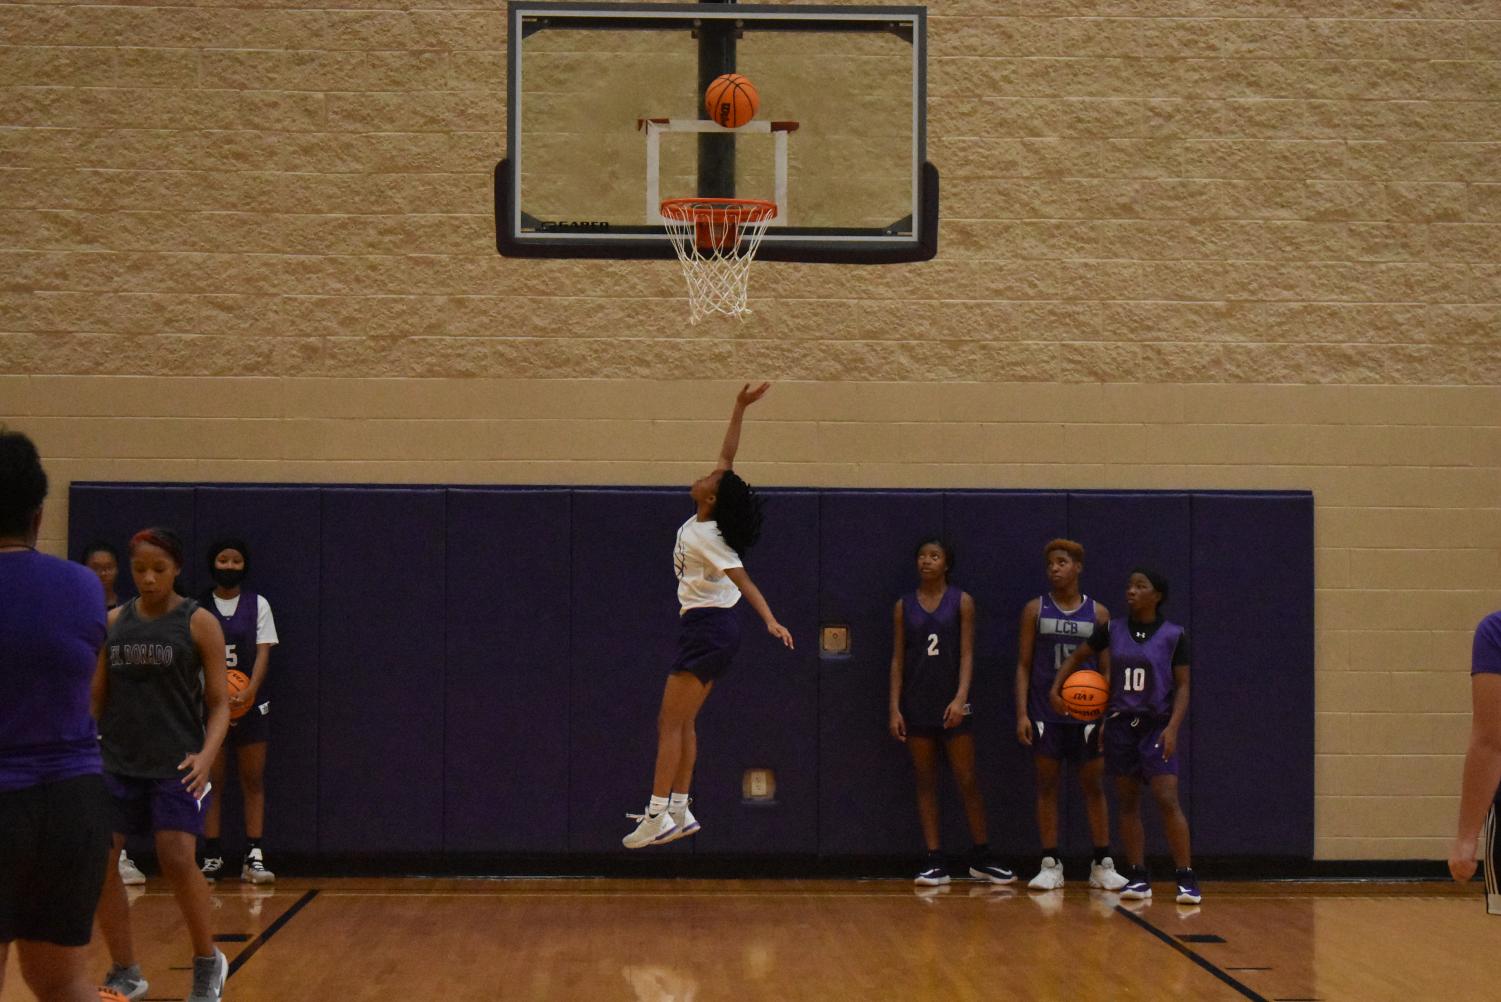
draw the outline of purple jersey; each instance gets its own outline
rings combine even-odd
[[[1077,719],[1056,713],[1050,705],[1049,694],[1058,671],[1079,645],[1085,643],[1095,632],[1096,603],[1088,597],[1083,595],[1080,605],[1071,612],[1062,611],[1051,597],[1045,594],[1040,599],[1028,696],[1028,712],[1032,720],[1054,723],[1080,723]],[[1084,668],[1096,669],[1096,661],[1092,657],[1081,664]]]
[[[257,627],[259,598],[257,594],[243,587],[239,594],[239,602],[233,615],[226,617],[220,611],[212,595],[206,597],[202,604],[219,622],[224,633],[226,649],[226,669],[238,670],[250,677],[257,654]]]
[[[931,613],[922,607],[915,592],[902,597],[905,639],[901,709],[907,724],[918,727],[942,727],[945,710],[958,693],[961,637],[960,606],[963,592],[950,585],[941,597],[938,607]]]
[[[29,550],[0,553],[0,792],[18,790],[102,771],[97,733],[90,711],[90,687],[105,634],[105,609],[99,581],[86,567]]]
[[[1165,720],[1171,717],[1174,690],[1173,661],[1184,628],[1166,620],[1143,642],[1136,640],[1127,618],[1111,620],[1109,634],[1112,675],[1109,708],[1112,714],[1145,715]]]
[[[1472,674],[1491,673],[1501,674],[1501,610],[1489,615],[1482,620],[1475,631],[1472,654]]]

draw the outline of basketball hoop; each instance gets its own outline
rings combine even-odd
[[[749,271],[756,251],[777,209],[775,202],[761,200],[724,198],[674,198],[661,201],[660,213],[684,271],[688,286],[691,323],[716,312],[738,318],[748,312],[747,297]]]

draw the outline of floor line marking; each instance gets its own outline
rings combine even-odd
[[[240,951],[229,965],[226,981],[242,968],[257,951],[288,923],[298,912],[320,894],[319,890],[315,888],[307,891],[283,913],[250,942],[244,950]]]
[[[1116,905],[1116,911],[1195,963],[1215,977],[1253,1002],[1271,1002],[1269,1000],[1178,941],[1145,919],[1121,905]]]

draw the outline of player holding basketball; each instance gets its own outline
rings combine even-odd
[[[1058,849],[1058,794],[1064,761],[1075,765],[1095,847],[1088,885],[1115,892],[1126,885],[1126,879],[1116,870],[1109,846],[1109,821],[1103,781],[1103,764],[1099,722],[1081,722],[1053,709],[1048,695],[1063,663],[1110,619],[1107,608],[1080,592],[1079,579],[1084,567],[1084,547],[1071,539],[1053,539],[1043,548],[1050,591],[1028,603],[1021,614],[1015,686],[1018,740],[1033,750],[1036,778],[1036,817],[1043,848],[1041,867],[1027,887],[1034,890],[1051,890],[1064,887],[1064,873]],[[1083,662],[1093,668],[1093,658]]]
[[[928,856],[914,882],[930,886],[950,883],[950,875],[940,848],[938,791],[940,755],[946,758],[960,790],[973,842],[968,867],[970,876],[1002,885],[1014,881],[1016,876],[990,858],[984,802],[976,775],[969,690],[973,674],[973,639],[975,607],[972,597],[948,582],[955,558],[951,544],[931,535],[920,541],[915,553],[919,588],[897,600],[893,614],[893,648],[890,671],[890,733],[908,746],[915,772],[919,816]]]
[[[766,394],[769,382],[753,388],[746,384],[739,392],[715,469],[690,486],[697,512],[679,528],[673,554],[678,584],[680,619],[678,653],[669,671],[658,717],[658,741],[651,799],[635,830],[621,840],[628,849],[664,844],[696,833],[701,827],[689,809],[689,792],[696,755],[696,717],[714,684],[727,671],[740,644],[739,613],[734,607],[743,595],[764,622],[767,630],[792,649],[793,637],[776,619],[764,598],[743,567],[742,556],[759,538],[762,520],[760,499],[733,470],[745,409]]]
[[[187,1002],[220,1000],[228,968],[226,957],[213,943],[208,885],[193,858],[212,765],[227,730],[228,704],[223,634],[214,616],[174,590],[182,565],[181,543],[171,531],[147,528],[132,537],[129,554],[138,596],[109,614],[109,634],[94,677],[92,705],[99,727],[106,781],[115,802],[114,853],[118,853],[127,834],[153,832],[157,856],[189,929],[193,950],[193,988]],[[97,914],[113,963],[104,986],[133,999],[144,997],[148,986],[135,960],[127,897],[112,860]]]
[[[1130,870],[1121,898],[1150,899],[1151,887],[1145,864],[1145,838],[1140,812],[1141,787],[1145,781],[1159,809],[1177,873],[1177,903],[1198,904],[1202,897],[1191,863],[1189,827],[1178,800],[1179,732],[1188,711],[1190,644],[1184,628],[1161,617],[1160,607],[1168,597],[1169,583],[1160,573],[1141,567],[1132,570],[1126,588],[1127,617],[1115,619],[1099,629],[1068,658],[1056,677],[1050,697],[1054,711],[1063,712],[1062,683],[1095,653],[1112,690],[1103,731],[1106,771],[1115,779],[1120,811],[1121,838]]]
[[[1475,631],[1472,652],[1472,719],[1471,736],[1465,759],[1457,833],[1450,852],[1449,869],[1455,880],[1465,882],[1472,878],[1476,870],[1477,839],[1483,834],[1487,913],[1501,916],[1501,883],[1497,869],[1501,862],[1501,771],[1501,610],[1484,618]]]
[[[235,749],[244,808],[246,843],[240,878],[254,884],[274,882],[274,873],[264,866],[263,833],[265,805],[264,779],[269,728],[270,700],[263,695],[271,648],[279,643],[271,606],[265,597],[240,585],[250,566],[249,548],[243,539],[229,538],[215,542],[208,550],[208,565],[216,586],[204,595],[201,605],[217,619],[225,636],[225,668],[245,672],[246,660],[253,660],[247,689],[229,696],[231,712],[245,711],[243,717],[231,720],[226,742],[212,765],[211,779],[222,791],[229,749]],[[221,844],[221,798],[210,798],[205,814],[205,847],[201,870],[210,881],[222,874],[224,863]]]
[[[90,681],[105,634],[105,612],[98,583],[85,568],[36,551],[48,481],[34,445],[25,435],[0,429],[0,990],[3,986],[10,945],[15,941],[22,978],[39,999],[67,1002],[98,1002],[97,989],[86,971],[94,914],[109,857],[110,801],[103,785],[99,747],[89,705]]]

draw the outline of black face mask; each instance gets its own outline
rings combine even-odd
[[[238,586],[245,576],[245,571],[241,569],[222,567],[215,567],[212,572],[213,578],[217,585],[226,588],[233,588]]]

